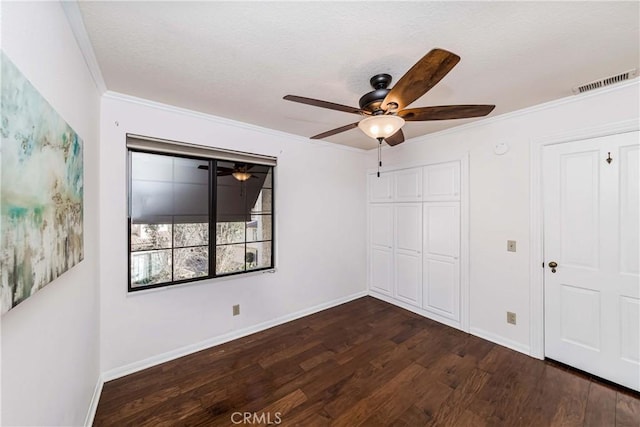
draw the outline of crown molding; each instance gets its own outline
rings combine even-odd
[[[444,135],[453,134],[469,129],[480,127],[495,123],[501,121],[557,107],[562,105],[574,103],[589,98],[596,97],[630,87],[637,86],[640,90],[640,77],[635,79],[615,85],[576,95],[573,95],[539,104],[499,115],[479,120],[425,135],[412,138],[408,140],[403,144],[404,146],[411,145],[415,143],[422,143],[439,137]],[[387,150],[393,148],[389,146],[385,146],[382,150]]]
[[[365,153],[369,150],[318,140],[313,140],[297,135],[251,124],[196,111],[133,96],[112,91],[108,91],[103,94],[103,98],[113,100],[125,102],[159,110],[208,121],[223,125],[230,126],[264,134],[278,137],[301,143],[348,151],[360,153]]]
[[[79,5],[76,0],[65,0],[60,2],[61,5],[76,41],[91,75],[100,95],[104,94],[108,90],[103,77],[89,37],[85,27]]]

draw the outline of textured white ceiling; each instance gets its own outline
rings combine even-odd
[[[390,73],[396,82],[424,53],[438,46],[461,56],[460,63],[432,90],[410,106],[414,107],[455,104],[496,104],[489,117],[571,95],[571,87],[639,67],[640,36],[639,31],[639,2],[177,2],[80,2],[83,18],[108,89],[118,92],[308,137],[358,120],[358,116],[281,100],[286,93],[356,106],[361,95],[371,90],[368,78],[379,73]],[[407,123],[403,129],[407,139],[477,119]],[[369,149],[377,144],[356,128],[326,140]]]

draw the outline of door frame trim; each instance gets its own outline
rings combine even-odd
[[[544,260],[544,230],[543,217],[542,162],[542,150],[546,146],[631,132],[640,131],[640,119],[631,119],[600,126],[580,129],[574,131],[534,138],[530,139],[530,311],[531,315],[530,322],[530,356],[544,360],[544,271],[542,267]]]

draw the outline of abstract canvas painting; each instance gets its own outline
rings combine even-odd
[[[0,313],[4,314],[78,263],[83,259],[83,143],[76,132],[69,126],[7,57],[4,52],[0,52],[1,71],[0,138]]]

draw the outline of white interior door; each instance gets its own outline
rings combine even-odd
[[[543,156],[545,293],[545,355],[551,358],[636,390],[640,390],[640,219],[639,215],[640,195],[640,150],[638,131],[545,147]]]

